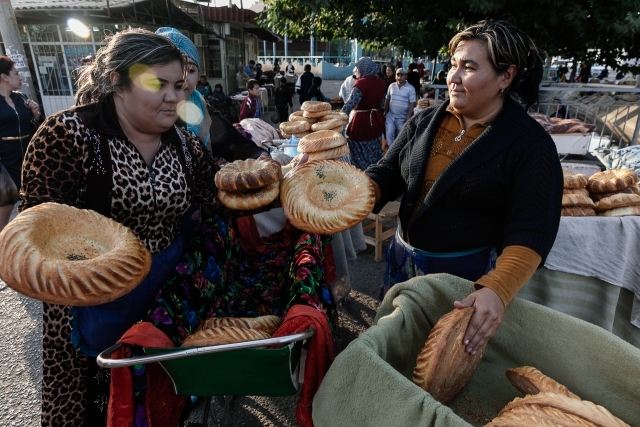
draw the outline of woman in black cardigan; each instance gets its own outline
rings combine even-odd
[[[526,109],[537,101],[542,72],[542,61],[532,40],[518,29],[504,21],[486,20],[458,33],[450,42],[451,68],[447,76],[450,99],[442,105],[425,110],[407,122],[390,150],[379,163],[368,168],[367,173],[378,186],[379,194],[374,212],[378,212],[387,202],[402,196],[399,228],[388,252],[384,291],[394,284],[418,275],[445,272],[474,281],[476,290],[463,300],[454,302],[456,308],[475,306],[475,311],[463,340],[468,352],[473,355],[495,334],[500,325],[505,307],[544,260],[553,245],[559,224],[563,181],[561,168],[554,142],[544,129],[528,116]]]

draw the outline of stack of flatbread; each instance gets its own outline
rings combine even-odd
[[[324,130],[333,130],[340,133],[344,130],[344,126],[348,123],[349,117],[348,115],[339,111],[331,111],[331,103],[316,101],[306,101],[301,105],[301,110],[293,113],[289,117],[289,121],[280,124],[280,132],[283,137],[287,139],[294,135],[299,138],[301,138],[313,132]]]
[[[608,216],[612,217],[627,216],[636,216],[640,215],[640,183],[638,183],[638,176],[635,171],[628,169],[616,169],[597,173],[590,177],[588,181],[587,188],[590,192],[590,196],[595,203],[594,208],[598,216]]]
[[[588,181],[587,175],[581,174],[577,174],[567,169],[563,169],[563,175],[564,179],[563,190],[562,207],[561,216],[596,216],[594,209],[595,204],[589,196],[589,192],[586,188]]]
[[[282,177],[282,167],[276,160],[260,158],[256,159],[238,160],[224,165],[216,174],[214,179],[218,192],[218,197],[222,204],[231,209],[240,210],[252,210],[260,208],[269,204],[275,200],[279,194],[280,181]]]
[[[210,318],[204,321],[196,331],[185,339],[181,346],[184,347],[191,347],[208,346],[256,340],[270,338],[280,325],[281,321],[279,317],[274,315],[268,315],[255,318],[235,318],[231,317],[215,318]]]
[[[417,102],[417,108],[420,109],[425,109],[431,106],[432,105],[434,105],[434,100],[429,98],[419,98]]]
[[[299,142],[298,149],[301,154],[308,153],[308,161],[337,159],[350,153],[346,140],[341,134],[336,131],[330,130],[321,130],[310,134],[304,137]]]
[[[605,408],[588,401],[582,400],[576,395],[572,393],[563,385],[548,377],[534,367],[527,366],[508,370],[506,374],[510,382],[520,391],[525,394],[525,398],[517,398],[504,407],[497,417],[484,427],[552,426],[603,427],[629,427],[626,423],[616,417]]]

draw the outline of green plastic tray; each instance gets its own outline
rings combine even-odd
[[[193,396],[243,395],[270,396],[289,396],[296,393],[299,385],[297,380],[300,355],[303,340],[312,336],[314,331],[310,330],[299,334],[234,344],[194,348],[145,348],[146,356],[135,357],[123,359],[111,359],[107,358],[120,346],[114,346],[106,350],[98,356],[98,364],[103,367],[112,368],[155,362],[159,362],[172,379],[177,394]],[[279,344],[286,344],[281,348],[254,348]]]

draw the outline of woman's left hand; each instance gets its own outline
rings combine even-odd
[[[39,106],[35,101],[28,99],[24,102],[25,107],[29,109],[36,119],[38,118],[39,114]]]
[[[454,308],[463,308],[473,306],[475,310],[465,334],[463,341],[467,352],[473,355],[486,344],[486,343],[497,331],[501,325],[505,307],[501,299],[496,292],[486,287],[484,287],[471,294],[461,301],[454,301]]]

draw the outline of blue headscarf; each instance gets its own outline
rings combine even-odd
[[[156,34],[163,36],[167,38],[173,42],[178,48],[182,52],[190,59],[195,62],[199,69],[200,67],[200,59],[198,51],[194,43],[187,37],[181,33],[177,29],[169,27],[162,27],[156,30]]]
[[[210,137],[208,130],[202,134],[201,124],[204,117],[206,117],[206,105],[203,96],[195,89],[188,101],[185,121],[187,129],[194,133],[202,139],[205,146],[208,144]],[[196,64],[200,69],[200,58],[195,44],[187,37],[174,28],[168,27],[163,27],[156,30],[156,34],[160,35],[167,38],[173,42],[179,50]],[[195,105],[199,111],[190,110],[190,105]]]
[[[361,77],[373,76],[377,75],[379,70],[379,66],[369,58],[363,57],[356,62],[355,66],[360,73]]]

